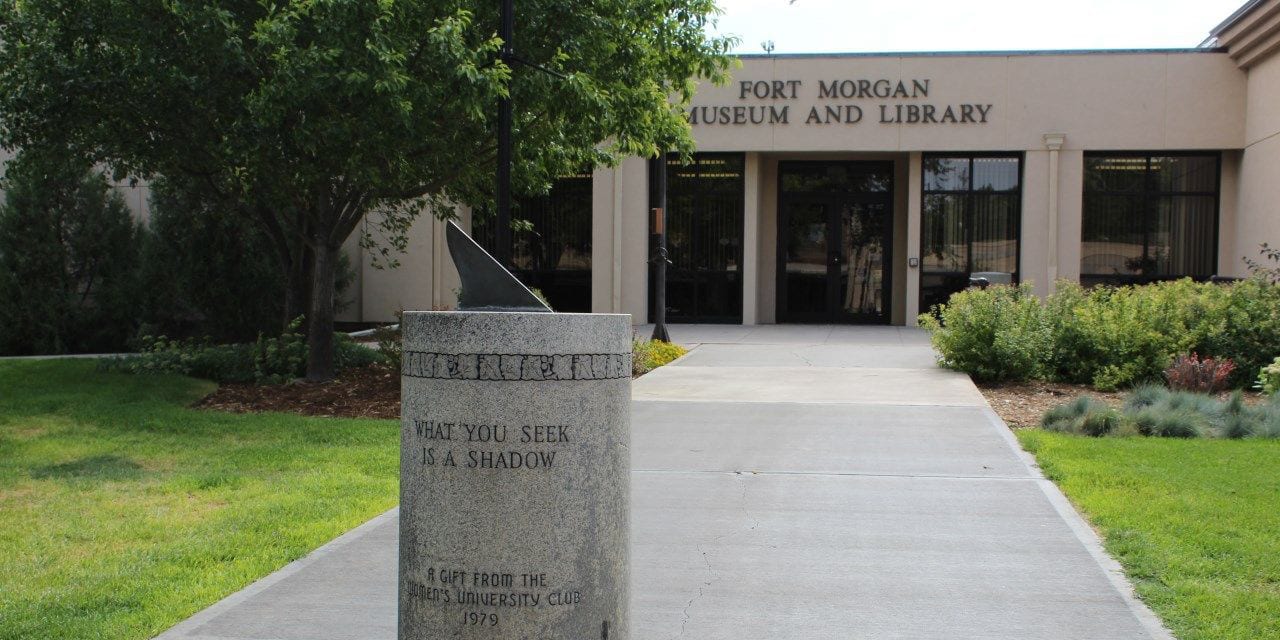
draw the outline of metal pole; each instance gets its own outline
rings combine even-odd
[[[652,339],[667,342],[671,342],[666,324],[666,268],[668,263],[667,240],[667,221],[666,217],[667,203],[667,155],[665,151],[659,155],[657,173],[658,202],[655,214],[655,223],[659,235],[656,261],[655,306],[655,324]]]
[[[504,268],[510,268],[512,248],[511,233],[511,175],[512,153],[512,104],[509,96],[500,100],[498,116],[498,147],[497,151],[495,252],[494,256]],[[512,42],[514,26],[514,13],[513,0],[502,0],[500,37],[502,41],[501,58],[509,67],[513,66],[513,53]],[[508,87],[509,91],[512,84],[509,80]]]

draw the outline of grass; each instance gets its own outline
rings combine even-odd
[[[398,424],[388,421],[307,418],[281,414],[233,415],[192,410],[185,407],[214,388],[212,383],[171,375],[143,376],[98,372],[90,361],[0,362],[0,640],[69,638],[146,639],[396,504],[398,480]]]
[[[1123,565],[1140,596],[1182,640],[1249,640],[1280,637],[1280,441],[1261,439],[1237,440],[1194,440],[1129,437],[1100,439],[1023,429],[1017,434],[1024,447],[1033,453],[1048,477],[1052,478],[1102,533],[1107,550]]]

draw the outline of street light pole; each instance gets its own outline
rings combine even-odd
[[[659,155],[657,173],[658,202],[654,212],[654,223],[658,238],[655,280],[655,324],[652,339],[670,343],[670,339],[666,324],[666,269],[668,262],[666,223],[667,195],[667,154],[664,149]]]
[[[512,248],[511,233],[511,175],[512,153],[512,122],[513,118],[510,91],[512,83],[508,80],[508,97],[500,99],[497,125],[498,145],[497,151],[495,257],[504,268],[510,268]],[[512,46],[514,26],[514,13],[513,0],[502,0],[500,37],[502,41],[500,57],[510,69],[514,63],[514,52]]]

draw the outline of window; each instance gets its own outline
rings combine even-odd
[[[921,243],[921,310],[929,310],[935,305],[945,303],[952,294],[967,287],[970,274],[976,272],[1003,272],[1011,274],[1014,282],[1018,280],[1021,191],[1021,155],[982,155],[926,154],[923,158],[923,189]]]
[[[540,289],[554,310],[562,312],[591,312],[592,175],[585,173],[558,179],[547,196],[515,199],[512,210],[512,220],[529,223],[526,230],[512,231],[512,271],[527,287]],[[484,247],[491,250],[495,241],[494,216],[479,210],[473,220],[473,237]]]
[[[669,260],[667,271],[667,320],[673,322],[741,323],[743,298],[741,273],[744,208],[744,155],[731,153],[695,153],[689,165],[681,165],[677,156],[669,156],[666,225]],[[649,174],[651,207],[657,207],[656,159],[651,161]],[[650,269],[650,320],[653,320],[656,277]],[[657,237],[651,230],[650,256],[656,255]]]
[[[1137,283],[1184,277],[1207,278],[1216,271],[1220,156],[1215,154],[1138,155],[1130,154],[1091,154],[1085,156],[1082,225],[1081,281],[1085,284],[1110,283],[1114,284]]]

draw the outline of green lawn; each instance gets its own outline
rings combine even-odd
[[[1017,434],[1024,447],[1035,454],[1040,465],[1103,534],[1107,550],[1121,562],[1143,600],[1156,612],[1181,640],[1280,639],[1280,440],[1185,440],[1154,438],[1091,438],[1024,429]]]
[[[211,383],[174,376],[137,376],[99,373],[89,361],[0,362],[0,639],[74,638],[146,639],[396,504],[398,480],[398,426],[392,421],[323,419],[271,414],[240,416],[184,408],[213,388]]]

